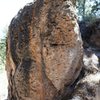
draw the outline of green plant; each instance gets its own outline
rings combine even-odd
[[[5,64],[6,52],[6,38],[2,38],[4,39],[0,39],[0,70],[3,69],[3,68]]]
[[[96,19],[99,17],[100,17],[99,14],[100,16],[100,11],[99,13],[100,9],[100,1],[98,0],[77,0],[77,2],[76,3],[78,12],[79,20],[88,21],[88,22]]]

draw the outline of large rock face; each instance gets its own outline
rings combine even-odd
[[[79,79],[74,89],[74,92],[73,92],[71,97],[70,100],[100,100],[100,69],[99,60],[98,58],[92,50],[93,49],[86,49],[84,55],[83,59],[84,65],[81,72],[79,76]]]
[[[12,21],[9,27],[9,30],[7,40],[7,53],[6,66],[8,78],[9,85],[8,90],[8,99],[11,100],[60,100],[70,91],[70,87],[75,81],[79,74],[81,69],[82,55],[82,42],[79,33],[79,29],[77,23],[73,5],[71,0],[38,0],[33,4],[31,4],[24,7]]]

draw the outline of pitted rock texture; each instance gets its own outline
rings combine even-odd
[[[83,59],[84,65],[81,72],[79,76],[79,79],[74,89],[74,92],[73,92],[71,97],[70,100],[99,100],[100,98],[100,71],[99,60],[98,58],[92,50],[93,49],[89,50],[91,49],[86,49],[84,55]]]
[[[8,78],[9,85],[8,88],[8,100],[62,100],[63,97],[67,95],[67,93],[70,89],[70,87],[75,81],[79,74],[81,70],[82,56],[82,43],[81,38],[79,32],[79,28],[77,22],[74,8],[71,0],[37,0],[34,4],[30,4],[26,6],[20,11],[16,17],[12,19],[9,29],[7,40],[7,49],[6,66]]]

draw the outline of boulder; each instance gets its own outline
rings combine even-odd
[[[13,18],[9,27],[9,30],[7,38],[6,66],[8,81],[9,82],[8,89],[8,100],[62,100],[64,96],[68,95],[72,89],[71,85],[72,86],[77,78],[81,70],[82,66],[83,51],[82,50],[82,43],[78,26],[74,7],[72,3],[72,0],[37,0],[36,2],[26,5],[23,9],[19,11],[17,15]]]
[[[81,72],[79,76],[79,78],[76,85],[74,89],[74,92],[73,92],[71,97],[70,100],[99,100],[100,98],[100,71],[99,60],[97,56],[95,54],[91,49],[89,49],[85,50],[85,51],[83,59],[84,65]]]
[[[88,48],[90,46],[93,48],[95,48],[99,50],[100,48],[100,18],[96,19],[94,21],[88,22],[83,21],[79,22],[80,30],[83,42],[84,42],[84,48]]]

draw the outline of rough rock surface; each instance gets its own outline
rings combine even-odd
[[[70,95],[70,100],[100,100],[100,19],[96,19],[94,22],[90,23],[85,22],[83,21],[79,23],[81,33],[83,41],[84,45],[83,43],[84,49],[84,53],[83,60],[84,64],[79,76],[73,92],[71,96]]]
[[[72,95],[70,100],[100,100],[100,69],[99,60],[97,56],[95,54],[91,49],[87,49],[86,51],[85,49],[85,53],[83,59],[84,63],[84,67],[83,67],[81,72],[79,76],[79,80],[78,80],[73,93],[72,94]]]
[[[71,0],[37,0],[34,4],[30,4],[24,7],[23,10],[19,11],[18,15],[12,20],[10,25],[7,40],[7,52],[6,67],[8,78],[9,85],[8,88],[8,100],[62,100],[62,98],[70,92],[72,88],[72,86],[79,74],[82,66],[81,67],[82,59],[82,42],[79,34],[79,30],[73,5]]]

